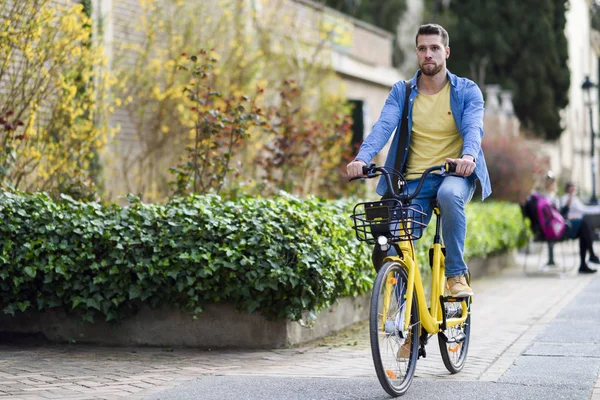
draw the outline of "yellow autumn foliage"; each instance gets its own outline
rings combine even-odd
[[[331,121],[336,114],[347,114],[348,110],[343,100],[341,81],[333,71],[331,65],[331,46],[320,38],[322,27],[319,21],[313,21],[307,26],[300,25],[296,8],[287,6],[285,1],[279,0],[248,2],[236,0],[208,0],[189,2],[174,0],[139,0],[139,17],[136,25],[132,27],[131,38],[126,40],[116,49],[113,66],[118,82],[116,97],[125,100],[115,103],[116,111],[130,120],[131,131],[129,135],[135,142],[122,143],[121,158],[115,162],[114,178],[123,184],[123,191],[137,193],[146,201],[163,200],[169,195],[172,177],[169,170],[180,162],[180,157],[194,135],[195,117],[186,104],[184,88],[201,83],[186,81],[190,76],[177,68],[187,57],[204,48],[217,61],[212,72],[214,90],[228,96],[253,95],[258,87],[266,90],[259,105],[264,111],[280,102],[279,88],[284,80],[295,79],[302,90],[298,103],[300,107],[296,120]],[[273,140],[273,133],[253,128],[247,144],[234,158],[242,165],[254,165],[263,147]],[[339,164],[340,156],[346,149],[340,148],[347,137],[340,134],[340,140],[327,148],[326,158],[315,155],[315,162],[324,164],[325,175]],[[210,102],[214,108],[224,108],[224,102],[218,100]],[[328,92],[336,92],[340,97],[327,96]],[[198,105],[198,112],[207,111]]]
[[[109,86],[114,82],[102,68],[106,63],[103,49],[92,41],[92,22],[85,13],[81,4],[63,6],[51,0],[29,0],[20,2],[13,2],[13,6],[0,12],[0,26],[5,27],[0,34],[0,59],[7,61],[0,64],[0,114],[9,121],[20,124],[13,130],[0,126],[3,144],[0,150],[0,176],[2,183],[26,191],[42,190],[57,193],[78,180],[97,179],[90,163],[96,152],[101,151],[111,133],[107,127],[106,108],[98,106]]]

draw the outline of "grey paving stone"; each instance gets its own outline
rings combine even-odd
[[[563,342],[580,342],[600,343],[600,321],[594,320],[572,320],[553,320],[536,338],[537,341]]]
[[[598,377],[598,373],[600,369],[600,358],[570,357],[533,356],[520,356],[503,376],[498,381],[504,383],[519,384],[531,386],[541,386],[559,389],[564,389],[569,388],[579,390],[587,390],[591,391]]]
[[[570,304],[566,307],[557,315],[556,320],[590,320],[595,322],[600,325],[600,295],[598,296],[593,296],[593,300],[589,300],[591,296],[586,296],[581,298]]]
[[[552,356],[575,357],[583,357],[600,358],[600,343],[596,344],[592,343],[561,343],[537,342],[531,345],[524,353],[524,355],[531,356]]]

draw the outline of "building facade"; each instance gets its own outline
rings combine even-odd
[[[597,85],[599,77],[598,59],[600,55],[597,37],[598,33],[591,29],[590,0],[571,0],[567,16],[566,34],[569,45],[569,59],[568,63],[571,79],[571,85],[569,91],[569,104],[563,111],[564,132],[559,140],[554,143],[547,143],[544,148],[550,156],[552,167],[562,179],[576,182],[585,194],[590,194],[592,189],[592,171],[595,170],[596,185],[598,181],[598,162],[591,159],[592,128],[597,135],[598,131],[598,88],[591,88],[590,93],[590,99],[586,98],[582,85],[587,75]],[[595,146],[595,158],[598,159],[598,140],[594,140]]]
[[[303,43],[309,43],[327,26],[335,27],[334,33],[327,41],[327,60],[319,59],[320,63],[329,64],[343,81],[344,97],[354,104],[355,134],[355,141],[361,141],[377,118],[392,85],[403,77],[392,66],[392,34],[376,27],[345,15],[309,0],[280,0],[273,2],[257,0],[238,0],[240,4],[253,12],[259,22],[266,19],[266,15],[277,3],[287,18],[291,18],[296,33]],[[141,33],[135,30],[141,16],[141,0],[94,0],[95,19],[102,27],[103,34],[100,38],[106,47],[110,59],[115,62],[115,50],[129,43],[138,43],[142,40]],[[112,118],[112,124],[120,126],[120,132],[110,146],[109,153],[112,163],[118,163],[130,158],[138,152],[143,151],[136,142],[134,118],[122,109],[117,109]],[[115,179],[111,184],[110,192],[117,194],[129,191],[137,192],[135,187],[125,187],[121,185],[121,179]],[[284,35],[289,33],[290,26],[283,23],[275,27],[267,27]],[[203,3],[215,0],[193,0]],[[215,13],[222,12],[215,8]]]

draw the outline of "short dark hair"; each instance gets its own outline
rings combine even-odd
[[[449,42],[449,37],[448,33],[441,25],[435,24],[424,24],[419,27],[415,40],[416,45],[418,46],[418,35],[438,35],[441,37],[443,46],[448,48]]]
[[[565,192],[567,192],[570,188],[575,186],[576,185],[572,182],[570,181],[565,184]]]

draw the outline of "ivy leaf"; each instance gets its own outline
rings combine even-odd
[[[101,310],[100,306],[98,302],[95,298],[88,298],[86,302],[87,307],[89,308],[93,308],[99,311]]]
[[[174,271],[172,270],[167,272],[167,276],[172,278],[172,279],[176,280],[178,275],[179,271]]]
[[[29,266],[24,268],[24,272],[30,277],[34,279],[37,273],[37,269],[35,267],[31,267]]]
[[[23,312],[28,308],[31,306],[31,305],[30,301],[25,301],[23,302],[16,302],[17,306],[21,312]]]
[[[138,285],[134,285],[129,288],[129,299],[132,300],[138,298],[140,298],[141,294],[141,289]]]
[[[83,298],[78,296],[75,296],[72,300],[71,309],[75,309],[78,305],[82,303],[86,303],[86,299]]]

